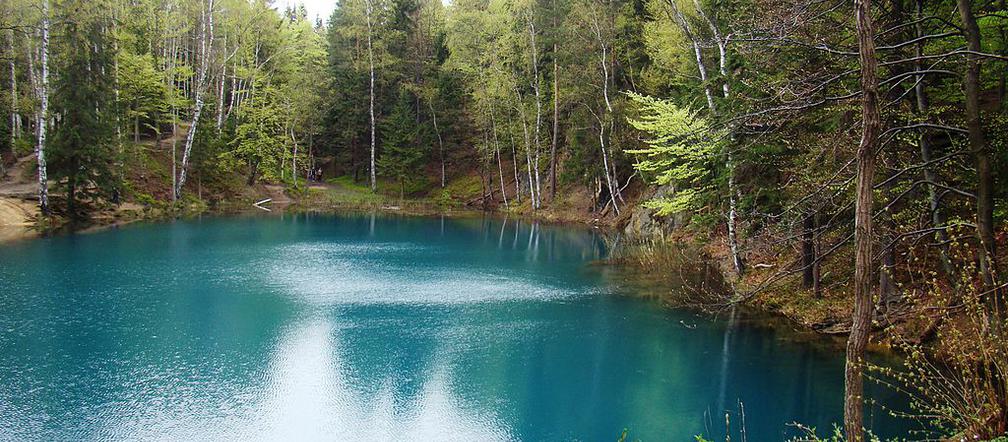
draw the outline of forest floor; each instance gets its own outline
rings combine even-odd
[[[689,226],[660,239],[654,238],[630,247],[614,260],[651,286],[670,287],[657,295],[671,305],[688,305],[715,312],[725,309],[731,296],[746,307],[784,318],[796,328],[811,331],[824,336],[844,337],[850,332],[853,302],[853,245],[838,248],[822,265],[821,292],[818,296],[810,289],[802,286],[802,273],[794,270],[800,252],[775,246],[775,242],[765,237],[747,238],[744,244],[747,268],[743,277],[736,276],[724,231],[695,229]],[[947,307],[949,294],[955,292],[944,278],[921,265],[923,258],[897,262],[892,270],[896,283],[891,293],[883,297],[876,288],[870,348],[876,351],[901,351],[907,345],[934,344],[945,326],[959,327],[968,319],[959,312],[949,316]],[[716,274],[718,281],[684,281],[698,287],[721,286],[723,296],[710,298],[695,296],[684,299],[676,288],[684,283],[682,275]],[[1005,225],[997,236],[1000,264],[1008,258]],[[979,287],[979,282],[975,275],[970,284],[961,290]]]

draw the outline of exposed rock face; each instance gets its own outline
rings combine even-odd
[[[636,206],[633,211],[624,229],[624,233],[629,237],[633,238],[660,237],[687,223],[689,218],[687,213],[679,213],[669,216],[663,217],[659,217],[654,214],[654,210],[646,208],[642,206]],[[651,195],[643,200],[663,198],[667,197],[674,193],[674,189],[670,186],[661,186]]]
[[[31,228],[33,219],[38,216],[39,210],[37,204],[18,199],[0,196],[0,242],[34,236],[35,232]]]

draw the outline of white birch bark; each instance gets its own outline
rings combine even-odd
[[[500,184],[502,197],[505,207],[509,209],[509,204],[506,193],[506,189],[500,152],[499,138],[498,137],[494,108],[492,102],[490,108],[491,123],[493,135],[495,152],[497,158],[500,180]]]
[[[438,139],[441,167],[441,188],[446,187],[446,165],[444,147],[442,137],[437,124],[436,112],[430,99],[428,102],[432,116],[433,126]]]
[[[729,247],[731,251],[736,274],[741,275],[744,271],[744,264],[741,258],[737,235],[737,199],[735,187],[735,173],[730,148],[726,154],[726,167],[728,175],[729,210],[727,224]],[[693,32],[689,23],[674,0],[666,0],[673,10],[675,15],[674,19],[680,27],[693,46],[695,59],[701,80],[703,84],[708,107],[712,115],[717,115],[717,110],[709,81],[707,68],[703,58],[700,41]],[[722,34],[712,19],[704,11],[698,0],[693,0],[697,11],[708,24],[719,48],[719,71],[722,77],[722,88],[725,99],[729,97],[729,85],[727,79],[727,39]]]
[[[531,151],[531,137],[526,118],[522,98],[516,86],[515,87],[515,94],[517,98],[517,104],[519,112],[519,117],[522,124],[526,161],[530,202],[533,209],[537,209],[537,198],[535,184],[533,179]]]
[[[540,161],[540,154],[541,150],[540,145],[541,135],[540,137],[542,114],[542,104],[540,86],[540,77],[538,63],[538,54],[536,40],[536,32],[533,14],[529,10],[527,18],[529,26],[533,74],[533,85],[536,101],[536,121],[534,131],[534,179],[535,191],[533,201],[533,208],[538,209],[542,207],[541,194],[540,172],[539,167]]]
[[[176,200],[181,197],[182,188],[185,184],[189,160],[195,136],[204,104],[204,90],[206,86],[209,63],[209,54],[213,37],[213,10],[214,0],[207,0],[203,13],[204,17],[201,35],[201,57],[200,70],[194,92],[195,96],[194,110],[183,151],[180,174],[174,192]]]
[[[292,174],[294,187],[297,188],[298,185],[297,164],[298,144],[294,134],[293,126],[290,129],[290,136],[292,141],[294,145],[292,165]]]
[[[601,116],[597,116],[599,127],[599,132],[600,148],[603,155],[603,163],[606,182],[610,197],[610,201],[616,214],[619,215],[620,211],[616,200],[618,191],[618,182],[616,182],[616,172],[614,163],[610,166],[609,154],[605,138],[606,116],[613,111],[608,92],[609,77],[607,44],[603,35],[601,19],[598,14],[592,13],[592,28],[600,48],[599,61],[603,78],[603,96],[605,107],[602,111]]]
[[[616,184],[613,183],[613,179],[610,175],[609,170],[609,160],[605,140],[605,122],[600,118],[598,118],[599,126],[599,134],[600,146],[603,157],[603,164],[605,172],[605,176],[607,187],[609,191],[610,201],[617,215],[619,215],[620,211],[616,200],[615,191]]]
[[[11,98],[11,114],[10,118],[11,130],[11,146],[13,147],[15,141],[20,136],[21,122],[18,105],[18,98],[16,74],[14,53],[15,51],[14,29],[8,29],[7,36],[11,54],[8,62],[10,78]],[[2,164],[0,164],[0,170],[2,170]]]
[[[372,192],[376,191],[376,168],[375,159],[376,155],[375,132],[375,113],[374,109],[375,103],[375,74],[372,37],[372,21],[373,7],[372,0],[365,0],[366,8],[367,34],[367,41],[369,65],[369,92],[370,98],[369,105],[370,127],[370,187]]]
[[[227,69],[227,64],[226,59],[221,64],[221,71],[219,79],[219,88],[217,96],[216,123],[216,131],[219,136],[222,130],[225,84]],[[225,55],[227,52],[227,41],[225,33],[223,43]]]
[[[726,167],[728,175],[729,210],[727,226],[729,247],[731,251],[736,274],[740,276],[744,273],[744,263],[741,257],[739,243],[737,236],[737,195],[735,185],[735,167],[732,156],[731,147],[729,146],[726,153]],[[723,36],[713,19],[706,13],[698,0],[693,0],[697,11],[709,26],[719,50],[719,72],[721,76],[723,97],[728,100],[730,93],[730,86],[728,81],[727,62],[727,51],[728,37]]]
[[[45,216],[49,214],[47,174],[45,153],[46,131],[48,116],[49,93],[48,88],[48,80],[49,28],[50,24],[48,0],[42,0],[41,49],[40,59],[41,65],[41,75],[39,87],[40,110],[38,115],[37,130],[37,141],[35,151],[37,162],[39,204],[41,211]]]
[[[521,197],[520,180],[519,176],[517,163],[518,163],[517,151],[513,133],[510,130],[509,133],[512,150],[512,161],[514,173],[515,191],[515,199],[518,204],[521,204]]]

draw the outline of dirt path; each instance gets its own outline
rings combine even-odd
[[[38,193],[37,183],[30,179],[35,175],[29,173],[28,169],[34,166],[33,157],[29,155],[20,159],[6,171],[6,175],[0,178],[0,242],[10,240],[31,237],[37,235],[32,227],[39,214],[39,210],[37,205]]]
[[[13,165],[7,169],[7,174],[0,178],[0,197],[19,199],[37,199],[38,187],[37,183],[33,180],[35,174],[29,173],[28,169],[34,166],[33,160],[33,156],[29,155],[21,158]]]
[[[269,208],[273,210],[283,210],[292,203],[292,201],[285,192],[285,186],[279,185],[267,184],[262,187],[267,191],[267,195],[263,198],[269,198],[273,200],[268,203],[264,203],[262,207]]]

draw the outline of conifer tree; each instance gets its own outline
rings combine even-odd
[[[59,73],[54,79],[52,114],[60,116],[54,131],[53,141],[50,151],[49,174],[66,192],[68,213],[75,216],[77,199],[110,195],[116,183],[111,168],[115,152],[113,146],[115,113],[112,62],[114,57],[109,24],[102,14],[104,3],[81,0],[67,0],[60,3],[56,31],[60,37],[59,57],[54,57],[55,67]]]

